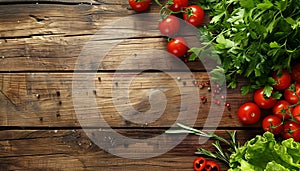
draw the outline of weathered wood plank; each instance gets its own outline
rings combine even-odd
[[[90,40],[97,31],[123,17],[133,16],[134,12],[128,9],[128,1],[116,1],[110,2],[100,1],[98,5],[81,4],[77,5],[47,4],[47,0],[42,4],[24,4],[0,5],[0,40],[0,55],[1,59],[0,64],[0,71],[24,71],[33,70],[37,71],[50,70],[74,70],[76,62],[83,48]],[[162,38],[157,28],[158,21],[151,19],[144,23],[137,17],[135,20],[146,27],[148,31],[139,36],[135,36],[129,40],[123,38],[124,41],[113,48],[106,56],[99,67],[99,70],[116,70],[122,61],[133,54],[137,54],[146,50],[166,50],[167,39]],[[105,35],[109,40],[111,34],[118,35],[120,30],[126,31],[126,28],[118,28],[117,24],[114,29],[105,30],[101,35]],[[204,69],[200,62],[188,62],[189,69]],[[158,7],[154,4],[148,13],[158,13]],[[143,68],[129,68],[133,70]],[[160,63],[153,61],[157,66]],[[128,28],[129,31],[135,28]],[[103,40],[106,37],[100,36]],[[91,48],[97,48],[97,44],[96,46]]]
[[[186,95],[181,95],[182,92],[190,93],[198,89],[193,83],[194,79],[189,75],[173,72],[175,79],[162,72],[144,72],[137,75],[131,72],[115,74],[113,73],[97,73],[95,76],[88,73],[22,73],[0,74],[0,126],[7,126],[80,126],[75,111],[74,104],[74,96],[81,104],[90,103],[94,98],[96,107],[91,104],[85,104],[89,107],[84,108],[85,115],[89,120],[89,126],[98,126],[99,122],[92,109],[99,111],[109,125],[113,127],[142,126],[155,127],[157,126],[168,127],[174,123],[181,112],[192,111],[181,106],[181,100],[188,102],[190,106],[199,106],[199,113],[196,122],[196,126],[204,126],[205,121],[210,117],[212,126],[221,117],[222,111],[209,114],[210,107],[216,107],[210,93],[207,88],[199,89],[199,96],[207,96],[208,102],[204,104],[188,99]],[[246,101],[252,100],[251,94],[245,96],[241,96],[239,90],[228,90],[227,95],[227,102],[231,103],[232,108],[231,112],[225,109],[219,125],[221,127],[233,127],[242,126],[239,122],[235,113],[240,105]],[[134,113],[128,115],[124,115],[128,110],[128,106],[132,107],[138,112],[143,112],[135,116],[153,116],[158,117],[156,121],[146,123],[134,123],[125,119],[124,116],[135,117]],[[149,97],[156,97],[158,91],[165,94],[167,101],[165,110],[161,109],[150,109]],[[196,72],[192,74],[197,82],[204,82],[209,79],[206,72]],[[164,96],[159,96],[151,105],[157,105],[164,102]],[[95,87],[84,87],[88,77],[92,77],[92,84]],[[82,85],[73,84],[80,87],[71,87],[74,81]],[[223,100],[219,96],[218,98],[221,102],[219,109],[223,104]],[[186,117],[186,121],[188,122],[194,119]],[[149,110],[149,115],[141,114]],[[180,80],[176,79],[177,75],[181,76]],[[130,85],[126,84],[132,79]],[[245,84],[245,82],[240,82],[240,85]],[[85,91],[79,91],[82,87]],[[190,113],[190,115],[195,115],[195,113]],[[101,77],[101,81],[97,80]],[[128,95],[129,100],[126,100]]]
[[[23,0],[0,0],[0,3],[3,5],[20,4],[46,4],[51,4],[55,3],[60,4],[66,4],[70,5],[75,4],[90,4],[99,5],[100,3],[100,1],[90,0],[49,0],[43,1]],[[115,0],[115,2],[116,4],[122,2],[119,0]]]
[[[85,45],[92,41],[97,42],[91,48],[97,48],[97,43],[121,39],[108,36],[112,33],[117,33],[121,30],[132,31],[132,28],[125,28],[103,29],[107,25],[121,18],[135,14],[133,10],[129,8],[128,1],[124,0],[47,0],[43,1],[19,0],[0,0],[0,73],[0,103],[0,170],[57,170],[61,171],[68,170],[88,171],[97,170],[145,170],[145,168],[152,170],[192,170],[192,162],[195,157],[194,153],[197,147],[212,149],[211,140],[204,144],[200,144],[197,136],[190,135],[175,148],[168,152],[159,156],[145,160],[136,160],[117,157],[103,150],[91,141],[81,129],[72,130],[84,125],[79,123],[79,119],[75,111],[83,111],[88,126],[95,127],[102,134],[96,134],[113,143],[108,149],[112,151],[117,150],[126,154],[128,148],[132,147],[141,154],[147,153],[154,149],[165,149],[161,142],[167,143],[178,139],[178,135],[166,135],[160,141],[152,139],[143,144],[128,145],[125,141],[119,142],[115,141],[112,133],[102,122],[106,123],[117,132],[127,137],[139,139],[146,139],[158,136],[175,123],[180,111],[189,111],[188,107],[181,107],[181,100],[189,102],[190,107],[200,105],[196,101],[189,99],[179,91],[178,85],[188,93],[195,89],[191,75],[181,76],[182,72],[174,72],[183,68],[174,66],[174,60],[167,60],[154,53],[148,57],[140,53],[148,50],[165,51],[167,40],[160,35],[157,29],[157,22],[148,22],[149,31],[139,35],[135,35],[119,43],[105,55],[104,59],[99,63],[93,61],[83,60],[80,64],[84,66],[97,66],[101,73],[94,75],[87,73],[72,73],[78,63],[78,59]],[[210,121],[207,125],[213,125],[220,119],[219,129],[233,129],[238,128],[238,140],[243,142],[261,132],[258,124],[246,131],[240,131],[247,128],[238,121],[236,113],[238,106],[244,102],[252,100],[251,94],[242,97],[237,89],[227,91],[227,100],[231,105],[232,111],[227,110],[209,115]],[[214,101],[206,88],[200,90],[200,95],[208,97],[208,102],[199,106],[198,117],[195,122],[195,126],[202,128],[208,116],[210,105],[214,105]],[[127,116],[134,118],[141,114],[131,113],[124,115],[128,110],[127,106],[132,106],[136,111],[143,112],[150,111],[146,117],[153,116],[154,120],[150,122],[135,123],[125,118]],[[173,79],[168,75],[161,72],[148,72],[135,75],[131,70],[143,70],[148,68],[172,70],[174,75],[180,75],[180,79]],[[149,98],[156,106],[164,103],[163,98],[157,96],[158,89],[166,95],[167,103],[164,111],[161,116],[158,109],[151,110]],[[186,63],[189,69],[205,71],[200,61]],[[208,80],[207,72],[193,72],[194,77],[200,82]],[[92,112],[92,108],[98,110],[105,121],[99,121]],[[156,13],[160,10],[154,3],[146,13]],[[104,36],[91,40],[101,28]],[[124,69],[128,71],[118,73],[118,81],[112,71]],[[92,78],[91,88],[84,86],[88,78]],[[225,136],[225,130],[217,130],[218,135]],[[187,117],[184,122],[190,123],[194,119]],[[129,57],[135,57],[135,62],[125,60]],[[96,108],[91,103],[91,99],[95,99]],[[129,86],[125,85],[134,77]],[[73,82],[80,83],[74,88]],[[240,85],[246,84],[245,80],[241,81]],[[130,101],[125,101],[128,94]],[[122,63],[124,68],[119,68]],[[227,168],[222,163],[222,168]]]
[[[201,147],[209,150],[213,150],[211,143],[214,141],[210,140],[204,144],[199,144],[199,137],[193,135],[189,135],[177,146],[168,152],[157,157],[146,159],[128,159],[114,156],[104,151],[92,142],[89,139],[82,130],[21,130],[17,131],[11,130],[0,131],[0,167],[5,170],[58,170],[62,171],[67,170],[141,170],[145,168],[151,168],[151,170],[192,170],[192,162],[195,157],[194,153],[197,147]],[[138,129],[131,130],[117,130],[125,136],[135,138],[147,138],[159,135],[165,130],[157,129],[150,130]],[[258,134],[260,131],[238,131],[237,136],[237,140],[242,143]],[[157,147],[159,143],[150,141],[142,146],[137,144],[136,152],[146,153]],[[116,143],[115,147],[121,151],[132,147]],[[163,141],[166,142],[172,141],[177,135],[167,135]],[[228,137],[223,129],[216,132],[219,136]],[[225,170],[225,164],[219,162]]]
[[[10,40],[0,46],[0,71],[45,71],[54,70],[59,71],[70,70],[74,70],[76,64],[78,64],[78,60],[84,45],[88,40],[88,36],[68,37],[41,37],[37,36],[37,37],[19,40]],[[163,54],[155,56],[151,56],[150,54],[145,55],[145,52],[153,51],[157,54],[161,51],[166,52],[166,40],[163,38],[147,38],[142,39],[132,39],[125,41],[109,51],[105,57],[100,61],[94,62],[91,60],[81,60],[80,64],[85,65],[90,65],[92,63],[96,64],[99,70],[120,70],[119,67],[126,59],[130,59],[136,54],[136,58],[140,58],[139,61],[134,62],[130,65],[128,65],[127,70],[145,70],[145,67],[151,63],[154,69],[166,62],[163,68],[171,70],[175,67],[172,64],[173,60],[162,56]],[[198,61],[199,62],[189,62],[186,64],[191,70],[196,69],[203,69],[202,63]],[[80,59],[84,58],[83,54]],[[85,68],[89,70],[89,67]]]

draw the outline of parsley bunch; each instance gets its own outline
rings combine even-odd
[[[210,73],[215,80],[223,80],[218,78],[218,75],[225,74],[228,87],[233,88],[237,88],[237,80],[241,75],[249,80],[249,85],[242,87],[242,94],[245,94],[260,87],[266,87],[267,94],[271,94],[272,86],[276,81],[269,76],[275,71],[283,69],[290,69],[293,63],[297,61],[300,57],[300,0],[199,0],[199,4],[209,11],[211,19],[207,26],[200,29],[202,35],[200,38],[204,45],[203,47],[195,47],[190,50],[195,54],[190,56],[190,60],[194,60],[198,55],[201,59],[208,56],[204,53],[208,49],[213,50],[210,57],[215,58],[216,53],[220,58],[221,67],[212,70]],[[214,48],[209,48],[210,45]]]

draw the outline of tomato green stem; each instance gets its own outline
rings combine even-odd
[[[163,7],[163,5],[157,0],[155,0],[155,3],[161,7]]]
[[[160,11],[159,13],[163,19],[168,15],[174,14],[178,14],[183,12],[185,11],[181,10],[177,12],[175,12],[168,8],[168,5],[164,5],[159,2],[159,0],[155,0],[155,2],[159,7],[160,5]],[[165,14],[164,11],[167,11],[168,14]]]
[[[293,108],[299,105],[300,105],[300,98],[296,91],[297,91],[295,87],[295,90],[293,90],[298,100],[298,102],[292,105],[288,106],[288,110],[290,113],[291,120],[294,122],[299,123],[294,117],[292,113],[291,112],[291,108]]]

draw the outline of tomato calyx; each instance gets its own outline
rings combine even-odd
[[[289,129],[286,130],[286,131],[288,134],[292,135],[294,132],[297,131],[297,130],[293,130],[289,128]],[[298,130],[300,130],[298,129]]]
[[[278,134],[282,133],[283,129],[283,125],[284,123],[283,121],[279,116],[275,115],[269,115],[265,117],[262,121],[262,127],[265,132],[270,132],[274,134],[274,135],[278,135]]]
[[[165,4],[170,5],[174,5],[174,0],[167,0],[169,1]]]
[[[197,5],[192,5],[185,8],[185,12],[183,14],[183,19],[188,23],[196,27],[202,26],[201,25],[203,22],[205,17],[205,13],[203,9],[202,10],[201,6]]]
[[[165,4],[160,3],[158,0],[154,0],[157,5],[160,6],[160,11],[159,13],[162,19],[162,20],[166,18],[169,15],[175,15],[183,12],[182,9],[178,10],[177,10],[175,6],[175,9],[173,9],[174,7],[172,6],[177,5],[174,2],[174,0],[170,0]]]
[[[289,121],[283,124],[284,128],[283,135],[282,135],[284,139],[292,138],[296,141],[300,142],[300,124],[297,122],[291,121]]]
[[[186,8],[184,11],[185,14],[187,14],[187,18],[189,18],[195,15],[194,14],[194,13],[192,8]]]
[[[296,93],[296,88],[295,84],[291,84],[289,88],[288,88],[291,92]]]
[[[173,15],[175,13],[179,13],[183,12],[183,9],[187,7],[189,2],[188,0],[168,0],[165,6],[171,11],[172,11]]]
[[[283,123],[282,121],[279,125],[275,125],[271,122],[269,122],[270,126],[267,128],[271,128],[269,129],[274,130],[283,125]]]
[[[176,35],[180,30],[180,22],[178,18],[176,16],[172,15],[170,15],[166,16],[162,21],[160,21],[158,26],[160,31],[162,35],[169,37]]]
[[[270,97],[266,97],[265,93],[264,92],[264,88],[261,88],[257,89],[254,93],[254,102],[260,107],[258,108],[265,109],[270,109],[275,105],[277,101],[276,98],[275,98],[271,96]],[[271,93],[273,94],[274,92],[272,91]]]
[[[291,113],[290,109],[281,109],[281,111],[280,111],[283,116],[283,119],[288,118],[289,118]]]

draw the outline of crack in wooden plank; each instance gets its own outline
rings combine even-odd
[[[46,20],[47,17],[42,18],[44,17],[39,17],[35,15],[30,15],[28,16],[32,18],[37,22],[41,22],[45,20]]]
[[[68,130],[73,131],[71,130],[86,129],[99,129],[103,130],[111,128],[111,129],[128,130],[133,130],[138,129],[149,130],[158,129],[163,130],[167,130],[170,128],[168,127],[159,127],[155,126],[151,127],[142,127],[138,126],[134,127],[118,127],[114,126],[110,127],[91,127],[67,126],[55,126],[51,127],[47,126],[23,126],[0,126],[0,130],[10,130],[14,131],[23,130],[44,130],[48,131],[53,130]],[[261,130],[261,128],[257,127],[233,127],[221,126],[221,127],[214,128],[216,127],[205,127],[205,129],[206,130],[249,130]],[[203,130],[204,128],[204,127],[193,127],[196,129]]]
[[[5,156],[0,156],[0,160],[2,158],[7,158],[22,157],[28,157],[43,156],[48,156],[63,155],[67,155],[67,153],[52,153],[50,154],[31,154],[19,155]]]
[[[25,39],[37,37],[41,36],[39,37],[46,36],[64,36],[64,33],[54,33],[50,31],[49,32],[42,34],[33,34],[22,36],[2,36],[0,39],[5,40],[14,39],[12,40],[21,39]]]

